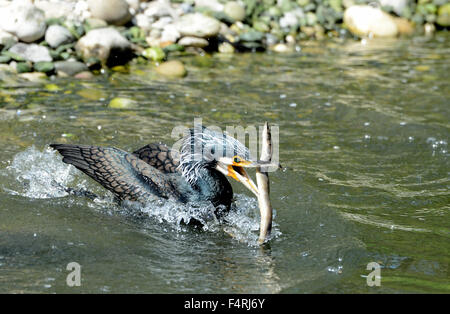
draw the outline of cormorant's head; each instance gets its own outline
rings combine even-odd
[[[224,133],[216,132],[204,127],[196,129],[191,129],[190,134],[183,139],[180,150],[180,163],[179,168],[184,176],[190,183],[194,182],[198,174],[198,170],[202,168],[213,168],[241,183],[258,197],[258,190],[256,185],[248,175],[244,168],[256,166],[256,160],[250,154],[249,150],[240,142],[234,138]]]

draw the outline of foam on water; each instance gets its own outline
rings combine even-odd
[[[162,200],[144,206],[132,203],[126,203],[121,206],[116,206],[110,193],[90,180],[83,174],[72,166],[62,162],[61,157],[57,152],[49,148],[40,151],[33,146],[15,155],[9,166],[0,171],[0,175],[7,177],[7,186],[0,187],[7,193],[35,199],[64,197],[68,195],[67,188],[78,190],[94,191],[101,196],[88,203],[89,207],[103,211],[106,207],[113,210],[107,212],[130,215],[139,214],[140,217],[147,217],[159,223],[169,224],[176,232],[184,232],[186,224],[194,224],[206,232],[225,232],[238,241],[252,245],[257,245],[260,218],[257,200],[253,197],[241,194],[236,194],[232,210],[220,219],[216,218],[214,206],[208,202],[200,202],[184,204],[169,200]],[[278,237],[281,233],[274,223],[271,238]]]
[[[164,200],[144,206],[128,203],[124,205],[128,210],[134,213],[138,212],[140,216],[148,217],[157,221],[158,223],[167,224],[173,228],[176,232],[189,232],[189,228],[184,227],[188,224],[193,225],[205,232],[223,232],[239,242],[244,243],[250,246],[258,246],[258,241],[260,218],[258,204],[256,199],[242,194],[237,194],[231,211],[219,218],[214,214],[215,210],[214,206],[208,202],[182,204],[171,200]],[[281,234],[276,223],[272,226],[271,239],[279,237]],[[274,210],[274,218],[276,212]]]
[[[68,193],[63,189],[75,180],[77,174],[73,167],[61,162],[61,157],[56,154],[56,152],[49,148],[43,150],[42,152],[32,146],[25,150],[15,155],[10,165],[2,171],[2,175],[6,176],[13,177],[15,182],[7,187],[2,188],[11,194],[40,199],[45,198],[50,198],[66,196]],[[77,187],[80,188],[86,188],[81,182]]]

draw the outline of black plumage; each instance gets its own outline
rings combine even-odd
[[[223,204],[226,210],[230,208],[233,195],[232,188],[225,176],[215,169],[207,167],[200,169],[198,177],[190,184],[184,179],[177,168],[179,160],[173,158],[173,154],[165,144],[149,144],[131,154],[116,148],[83,145],[61,144],[52,144],[49,146],[58,151],[63,157],[63,162],[73,165],[112,192],[119,201],[123,200],[149,203],[161,198],[167,199],[171,198],[181,202],[192,201],[211,201],[216,208]]]
[[[151,203],[162,198],[185,202],[209,201],[217,208],[230,209],[233,197],[233,190],[225,175],[236,178],[235,174],[228,172],[238,168],[229,161],[235,159],[227,157],[225,153],[235,156],[241,156],[242,160],[249,159],[249,151],[245,146],[233,138],[221,133],[217,133],[204,128],[197,132],[191,129],[190,134],[183,139],[180,152],[174,151],[164,144],[149,144],[131,153],[115,148],[84,145],[64,144],[53,144],[49,145],[63,155],[63,162],[70,164],[82,171],[113,193],[118,200],[136,201],[144,204]]]
[[[82,171],[113,193],[119,200],[140,201],[148,201],[155,200],[159,198],[171,198],[182,199],[177,190],[173,185],[173,182],[159,171],[134,155],[116,148],[103,147],[83,145],[59,144],[51,144],[50,147],[58,150],[63,157],[63,162],[70,164]]]
[[[179,165],[179,154],[171,150],[167,145],[159,143],[151,143],[133,152],[133,154],[153,167],[165,173],[178,173],[177,168]]]

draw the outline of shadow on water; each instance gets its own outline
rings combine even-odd
[[[183,81],[158,78],[151,66],[132,64],[129,73],[112,72],[91,81],[79,81],[66,78],[40,84],[1,77],[0,110],[0,292],[121,292],[204,293],[415,292],[449,292],[448,280],[450,251],[448,139],[449,135],[448,36],[444,34],[431,39],[422,38],[340,43],[303,43],[301,53],[291,55],[259,54],[199,56],[182,57],[190,74]],[[276,212],[273,238],[267,246],[257,247],[258,215],[257,202],[235,183],[236,209],[230,216],[228,225],[211,221],[203,231],[180,224],[180,217],[192,214],[193,207],[180,208],[171,204],[142,208],[145,218],[136,217],[114,203],[111,196],[84,175],[62,163],[59,156],[46,148],[51,141],[115,146],[130,151],[151,142],[174,143],[171,133],[175,125],[192,126],[194,117],[202,117],[204,125],[259,125],[266,120],[280,127],[280,159],[286,170],[271,174],[271,199]],[[74,288],[66,286],[66,265],[73,260],[82,266],[82,287]],[[381,267],[381,287],[367,287],[368,262],[378,262]],[[89,190],[101,197],[94,200],[68,195],[59,189],[60,185]],[[121,109],[107,107],[115,96],[134,100],[130,107]]]

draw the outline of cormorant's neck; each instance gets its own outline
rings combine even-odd
[[[196,169],[196,176],[189,181],[192,189],[198,193],[198,197],[202,200],[210,200],[213,204],[216,207],[220,205],[224,205],[228,209],[230,208],[232,199],[233,197],[233,193],[231,185],[224,175],[216,169],[207,166]]]

